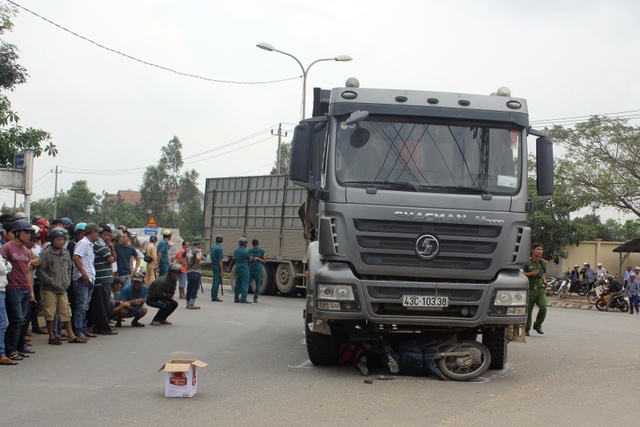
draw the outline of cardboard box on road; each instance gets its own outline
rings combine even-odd
[[[207,363],[198,360],[190,359],[183,360],[179,359],[173,359],[168,361],[160,368],[158,372],[165,371],[165,397],[191,397],[197,393],[197,368],[207,367]]]

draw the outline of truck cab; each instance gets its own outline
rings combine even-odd
[[[314,229],[316,240],[309,243],[307,255],[307,298],[305,318],[309,356],[314,364],[333,364],[345,342],[380,340],[392,343],[410,336],[449,335],[454,342],[482,335],[494,368],[503,368],[507,355],[506,326],[526,322],[528,281],[520,270],[529,257],[532,233],[527,224],[527,214],[534,204],[528,194],[527,135],[536,134],[538,196],[550,196],[553,191],[553,165],[552,142],[546,135],[530,129],[526,100],[512,97],[505,87],[492,95],[361,88],[353,78],[343,87],[325,91],[317,88],[313,117],[302,121],[296,128],[293,139],[290,179],[308,190],[306,230]]]

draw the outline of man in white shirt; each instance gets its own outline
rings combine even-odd
[[[74,250],[73,261],[74,265],[73,274],[73,284],[76,297],[76,303],[73,318],[75,333],[79,338],[86,340],[86,339],[98,336],[88,332],[86,326],[86,315],[93,290],[96,272],[95,273],[94,261],[95,257],[93,249],[95,241],[99,238],[99,234],[103,229],[94,223],[88,223],[85,227],[85,237],[77,243]]]

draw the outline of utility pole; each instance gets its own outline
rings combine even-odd
[[[57,212],[58,192],[58,174],[62,173],[61,169],[59,172],[58,167],[56,164],[55,173],[55,182],[54,197],[53,218],[57,218]],[[54,172],[53,170],[50,172]]]
[[[286,137],[287,136],[287,132],[285,131],[283,136],[282,128],[282,124],[280,123],[276,134],[274,131],[272,128],[271,133],[273,135],[278,135],[277,156],[276,174],[280,175],[281,171],[281,142],[282,136]]]

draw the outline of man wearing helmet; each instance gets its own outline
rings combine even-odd
[[[29,264],[31,260],[31,254],[26,245],[30,243],[31,237],[34,233],[31,225],[26,219],[17,219],[12,225],[13,239],[0,247],[0,255],[11,263],[13,269],[8,275],[8,284],[6,288],[6,311],[9,323],[5,335],[6,356],[13,360],[23,360],[18,350],[25,347],[25,331],[23,327],[29,314],[30,302],[35,300],[32,284],[29,275]]]
[[[176,263],[172,263],[169,268],[169,272],[165,275],[161,276],[152,282],[148,290],[147,306],[158,308],[158,311],[150,324],[154,326],[167,325],[172,323],[166,320],[175,310],[179,303],[173,299],[178,279],[182,271],[182,266]]]
[[[215,240],[215,245],[211,247],[210,251],[212,266],[213,276],[213,280],[211,294],[211,300],[215,302],[223,302],[218,296],[219,289],[222,283],[223,259],[224,258],[223,251],[221,244],[223,241],[223,235],[216,235]]]
[[[54,335],[54,317],[57,313],[59,321],[64,325],[70,343],[86,343],[86,341],[75,336],[71,324],[71,313],[66,292],[70,283],[72,263],[70,254],[64,246],[67,240],[68,234],[64,228],[54,228],[49,233],[50,245],[41,253],[41,263],[38,274],[41,282],[41,287],[43,310],[49,336],[48,344],[53,345],[61,345],[61,341]]]
[[[249,283],[249,269],[248,262],[251,256],[246,248],[247,244],[247,239],[243,237],[239,239],[239,247],[234,252],[234,256],[236,276],[236,280],[234,288],[234,303],[248,303],[247,298]]]
[[[158,264],[159,262],[158,271],[158,276],[162,276],[167,274],[169,270],[169,263],[168,248],[169,250],[168,244],[172,236],[171,230],[165,229],[162,233],[163,239],[158,243],[157,250]]]

